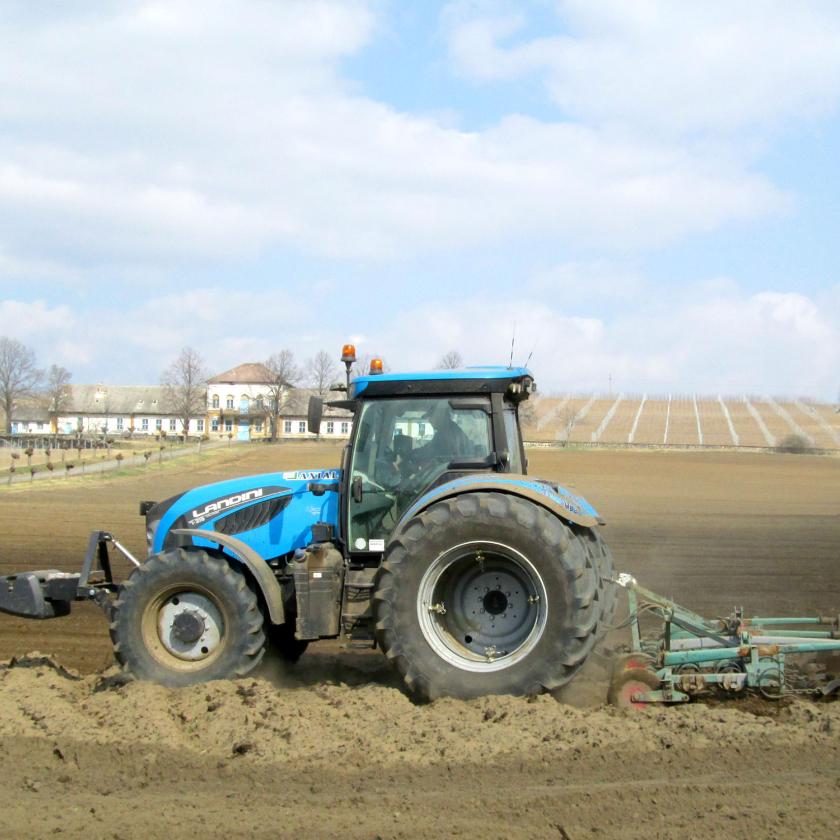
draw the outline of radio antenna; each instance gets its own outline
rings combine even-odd
[[[515,343],[516,323],[514,322],[513,326],[513,330],[511,344],[509,363],[508,367],[511,368],[513,367],[513,359]]]
[[[538,342],[538,338],[535,342],[534,346],[528,356],[524,363],[523,367],[527,368],[530,361],[533,356],[534,353]]]

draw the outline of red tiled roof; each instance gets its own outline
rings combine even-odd
[[[212,377],[208,381],[209,384],[219,384],[223,383],[240,384],[263,384],[271,382],[272,378],[265,366],[261,363],[245,363]]]

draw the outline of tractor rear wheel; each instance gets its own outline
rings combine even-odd
[[[444,695],[466,698],[487,694],[529,694],[562,686],[576,674],[596,641],[604,605],[599,598],[599,575],[595,555],[588,547],[586,532],[577,533],[549,511],[527,500],[499,492],[475,492],[437,502],[413,518],[392,540],[376,577],[373,607],[377,641],[413,691],[426,699]]]
[[[614,623],[617,600],[617,585],[609,581],[613,574],[613,567],[612,554],[598,531],[594,529],[587,529],[580,526],[574,526],[574,530],[582,541],[589,557],[589,562],[596,571],[597,577],[598,597],[602,604],[602,614],[598,634],[599,640],[603,639]]]
[[[154,556],[135,570],[121,586],[111,619],[110,628],[115,654],[119,662],[137,678],[175,687],[245,675],[261,661],[265,645],[262,616],[256,595],[243,574],[233,568],[225,558],[199,550],[179,549]]]

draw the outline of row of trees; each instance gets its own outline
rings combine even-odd
[[[54,364],[45,370],[38,368],[34,351],[16,339],[0,336],[0,407],[2,407],[4,428],[6,432],[11,432],[12,416],[13,408],[18,401],[26,398],[39,400],[49,413],[56,414],[62,409],[68,399],[71,374],[66,368]]]

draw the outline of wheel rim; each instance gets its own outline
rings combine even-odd
[[[168,588],[157,595],[145,609],[142,622],[142,633],[145,645],[154,658],[167,667],[182,671],[192,671],[204,668],[219,656],[227,643],[225,614],[219,601],[209,590],[193,585],[180,585]]]
[[[765,666],[759,674],[757,679],[757,683],[759,691],[764,698],[770,700],[777,700],[782,697],[784,690],[781,669],[774,663]]]
[[[420,583],[417,602],[419,623],[426,641],[443,660],[459,669],[475,672],[492,672],[508,668],[528,655],[538,643],[545,629],[548,607],[545,584],[533,564],[519,551],[501,543],[478,541],[455,546],[437,557],[426,571]]]

